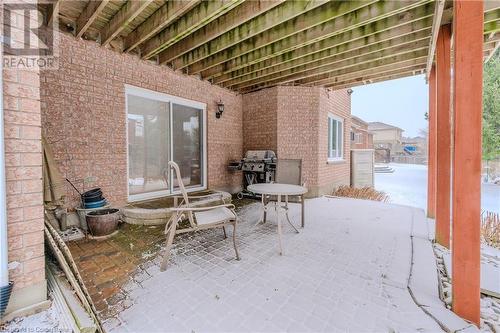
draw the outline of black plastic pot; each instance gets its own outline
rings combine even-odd
[[[82,198],[85,203],[95,202],[103,200],[102,194],[102,190],[100,188],[96,188],[85,192],[82,194]]]
[[[85,197],[92,197],[98,195],[102,195],[102,192],[101,188],[96,188],[89,190],[83,193],[82,196]]]
[[[85,197],[83,198],[84,202],[85,203],[89,203],[101,201],[104,199],[102,195],[97,195],[99,196],[89,197]]]

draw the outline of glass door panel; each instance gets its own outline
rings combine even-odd
[[[152,99],[136,96],[131,94],[127,95],[128,117],[129,188],[129,195],[145,194],[155,192],[160,192],[165,193],[170,192],[170,174],[168,171],[168,163],[170,155],[170,122],[169,103]]]
[[[183,178],[183,182],[186,187],[198,187],[202,185],[203,175],[202,135],[203,131],[202,124],[202,110],[184,105],[172,104],[173,113],[172,118],[173,159],[179,165],[181,174]],[[174,189],[177,188],[177,180],[174,176],[173,181]]]

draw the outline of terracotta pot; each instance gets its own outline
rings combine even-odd
[[[110,234],[116,230],[119,222],[120,214],[118,209],[102,209],[87,213],[86,218],[87,225],[90,232],[93,236],[105,236]]]

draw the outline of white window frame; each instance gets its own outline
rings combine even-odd
[[[328,133],[327,156],[329,162],[342,161],[344,160],[345,129],[344,128],[344,119],[333,114],[329,112],[328,117],[328,124],[327,129]],[[333,128],[334,127],[330,126],[331,121],[336,121],[337,127],[337,133],[339,133],[339,127],[342,131],[342,141],[340,146],[338,140],[338,134],[336,139],[337,141],[337,145],[340,149],[340,154],[333,156],[333,150],[329,148],[331,143],[330,140],[333,135]]]
[[[146,98],[162,102],[169,103],[169,110],[170,124],[172,124],[173,112],[173,104],[188,106],[202,110],[202,171],[202,182],[201,186],[185,188],[187,192],[193,192],[207,189],[207,118],[206,103],[199,102],[150,90],[125,84],[125,106],[126,110],[125,114],[126,128],[128,128],[128,104],[127,100],[129,95]],[[129,202],[134,202],[174,195],[181,192],[178,190],[173,190],[173,182],[170,180],[170,189],[166,190],[137,194],[130,194],[129,189],[129,143],[128,130],[126,130],[127,168],[127,196]],[[170,134],[170,153],[169,160],[173,160],[173,132],[171,129]],[[169,178],[173,180],[173,174],[171,169]]]

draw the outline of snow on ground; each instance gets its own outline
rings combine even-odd
[[[260,204],[256,203],[244,207],[239,211],[238,242],[242,261],[235,261],[231,238],[224,240],[220,229],[176,236],[171,262],[166,272],[160,272],[158,266],[160,257],[148,271],[148,276],[140,282],[127,285],[134,304],[105,325],[110,332],[148,332],[171,331],[187,332],[214,331],[248,332],[252,331],[269,332],[285,331],[296,332],[346,331],[365,332],[440,332],[443,328],[416,304],[408,289],[410,281],[413,295],[425,295],[425,301],[431,301],[434,307],[451,314],[440,300],[437,291],[436,265],[431,243],[427,237],[427,227],[423,212],[413,208],[360,200],[319,198],[306,201],[306,226],[297,234],[284,222],[283,256],[279,256],[275,214],[270,214],[268,223],[255,226],[260,214]],[[292,204],[290,208],[291,219],[297,226],[300,215],[298,205]],[[417,228],[421,252],[414,253],[412,242]],[[429,272],[430,279],[419,279],[419,272]]]
[[[393,173],[379,173],[375,174],[375,188],[385,192],[389,195],[391,203],[413,206],[426,209],[427,203],[427,166],[422,165],[402,164],[392,163],[388,165],[396,171]],[[497,292],[499,284],[500,250],[482,244],[481,252],[482,272],[483,283],[491,286],[496,285]],[[483,295],[481,301],[482,331],[500,333],[500,299],[486,296]],[[500,186],[493,184],[482,184],[482,193],[481,203],[482,209],[495,212],[500,212]],[[450,291],[445,296],[448,301],[451,301],[451,287],[448,280],[446,288]],[[441,257],[446,254],[443,249],[437,251]]]
[[[26,317],[17,318],[0,326],[0,332],[6,332],[13,333],[17,332],[22,333],[28,332],[69,333],[69,331],[60,327],[60,319],[62,315],[60,311],[52,304],[49,309]]]
[[[427,205],[427,166],[423,165],[390,163],[389,166],[396,170],[394,173],[375,173],[375,189],[386,192],[390,197],[390,202],[398,204],[407,205],[421,208],[425,210]],[[482,209],[495,212],[500,213],[500,185],[490,184],[482,184]]]
[[[481,297],[481,331],[487,333],[500,333],[500,299],[482,294]],[[438,261],[438,266],[441,278],[444,299],[448,308],[451,308],[452,300],[452,277],[450,253],[451,251],[437,244],[434,246]],[[493,256],[482,256],[481,261],[482,266],[481,285],[481,289],[485,288],[485,286],[493,287],[498,294],[500,285],[500,276],[497,265],[500,258],[494,256],[497,254],[493,254]],[[484,276],[484,264],[486,263],[494,264],[488,267],[491,268],[495,267],[497,268],[496,272],[487,276]],[[483,253],[491,254],[491,248],[486,246]]]

